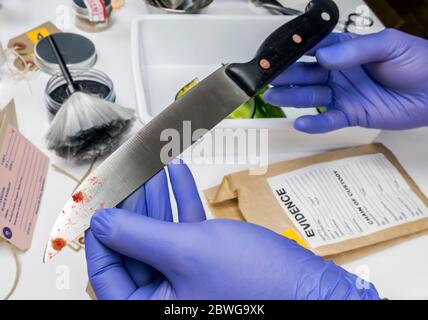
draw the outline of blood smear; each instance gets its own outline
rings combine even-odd
[[[62,238],[56,238],[51,241],[52,247],[54,250],[59,251],[66,246],[66,240]]]
[[[84,199],[84,193],[81,191],[78,192],[72,195],[72,198],[74,202],[79,203],[83,201]]]

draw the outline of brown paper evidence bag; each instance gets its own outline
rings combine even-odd
[[[371,144],[355,148],[331,152],[289,161],[280,162],[269,166],[268,171],[263,175],[250,175],[248,170],[239,172],[225,176],[221,184],[204,192],[210,209],[215,218],[231,219],[245,221],[262,226],[289,237],[302,244],[302,236],[275,198],[272,190],[267,182],[268,178],[313,165],[358,156],[382,153],[400,173],[411,189],[424,204],[428,207],[428,200],[413,180],[406,172],[392,152],[381,144]],[[422,234],[428,234],[428,217],[391,227],[362,237],[345,240],[341,242],[324,245],[313,249],[303,241],[303,245],[317,254],[333,260],[338,263],[345,263],[354,259],[392,245],[400,241]]]

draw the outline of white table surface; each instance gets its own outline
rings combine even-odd
[[[42,258],[46,241],[57,214],[69,196],[75,185],[73,181],[50,168],[31,250],[18,254],[23,270],[13,299],[88,299],[85,289],[87,283],[86,264],[83,252],[76,253],[71,250],[66,250],[49,264],[43,265]],[[374,282],[383,297],[394,299],[428,299],[428,255],[425,250],[428,246],[428,236],[423,236],[392,247],[345,265],[350,272],[357,272],[362,267],[369,269],[369,279]],[[113,79],[119,103],[129,107],[136,106],[130,57],[130,26],[132,19],[148,11],[142,0],[126,0],[126,7],[115,14],[116,20],[114,26],[106,32],[85,35],[95,42],[99,55],[96,67],[106,72]],[[43,93],[48,77],[42,73],[37,79],[28,83],[10,84],[0,83],[0,106],[4,105],[11,97],[15,98],[20,131],[51,158],[51,162],[79,177],[86,171],[88,165],[78,165],[62,160],[46,150],[43,138],[49,124],[43,99]],[[62,0],[0,0],[0,40],[5,45],[10,38],[30,29],[47,20],[55,22],[65,31],[80,32],[63,17],[64,9],[69,8],[70,1]],[[423,191],[428,195],[428,150],[427,146],[428,128],[402,132],[383,132],[378,139],[392,150]],[[240,170],[246,169],[246,166],[232,165],[190,165],[200,189],[203,190],[219,183],[225,174]],[[243,0],[216,0],[207,14],[266,14],[249,5]],[[14,270],[13,261],[4,244],[0,242],[0,297],[4,296],[12,283]],[[270,150],[269,161],[275,162],[307,155],[308,153],[288,154],[280,149]],[[361,4],[362,0],[337,0],[342,12],[343,18]],[[296,4],[303,9],[305,1],[297,0],[289,0],[290,5]],[[61,286],[62,280],[68,276],[69,282],[68,288]],[[137,130],[141,125],[137,124],[133,130]],[[376,28],[380,28],[378,20]]]

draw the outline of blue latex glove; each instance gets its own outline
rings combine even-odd
[[[169,165],[170,180],[177,204],[180,223],[173,223],[166,174],[162,171],[122,204],[121,209],[106,209],[94,215],[91,222],[91,228],[86,234],[86,253],[90,281],[98,299],[378,299],[377,290],[371,285],[366,289],[357,289],[358,278],[331,262],[327,262],[290,240],[264,228],[252,224],[228,220],[215,220],[205,221],[205,213],[192,175],[186,165]]]
[[[392,29],[388,29],[379,33],[365,36],[359,36],[350,33],[342,34],[332,33],[307,55],[316,55],[317,63],[296,63],[276,79],[273,83],[274,87],[266,92],[265,99],[270,103],[277,106],[306,107],[328,106],[328,112],[314,116],[303,116],[296,120],[295,128],[306,133],[322,133],[350,126],[395,130],[409,129],[428,125],[428,41]]]

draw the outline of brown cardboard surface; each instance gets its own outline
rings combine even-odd
[[[354,156],[381,153],[396,167],[411,188],[427,207],[428,200],[404,169],[391,151],[381,144],[371,144],[360,147],[325,153],[317,155],[294,160],[281,162],[270,165],[266,174],[261,176],[250,175],[248,170],[232,174],[225,177],[220,185],[205,191],[205,195],[210,209],[216,218],[228,218],[242,220],[260,225],[270,229],[280,234],[291,228],[297,231],[291,221],[285,214],[275,199],[267,182],[267,178],[302,168],[314,164],[348,158]],[[396,226],[374,233],[370,235],[316,248],[311,250],[319,255],[329,257],[348,252],[353,256],[358,255],[354,250],[370,247],[419,233],[428,229],[428,217],[420,220]]]
[[[11,39],[9,40],[8,44],[8,48],[16,50],[19,55],[26,61],[26,63],[30,65],[32,69],[36,68],[33,58],[35,53],[33,52],[35,43],[28,35],[30,33],[40,29],[44,29],[48,31],[49,34],[53,34],[61,32],[53,23],[48,21]],[[25,66],[21,60],[17,59],[15,62],[15,66],[21,70],[23,70]]]
[[[324,258],[333,260],[336,264],[342,265],[351,261],[362,258],[366,256],[383,250],[394,246],[395,245],[411,240],[418,237],[428,235],[428,230],[425,230],[414,234],[383,242],[369,246],[364,247],[332,256],[327,256]]]

